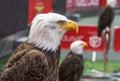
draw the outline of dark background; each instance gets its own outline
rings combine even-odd
[[[0,0],[0,38],[2,38],[6,36],[17,32],[23,30],[27,28],[27,22],[28,8],[28,0]]]
[[[53,11],[57,13],[64,14],[66,13],[66,0],[53,0]]]

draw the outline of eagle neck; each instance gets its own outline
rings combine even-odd
[[[52,36],[51,36],[47,34],[40,34],[42,35],[34,36],[30,37],[29,35],[28,42],[30,43],[34,45],[34,46],[43,50],[47,50],[47,51],[51,50],[53,52],[57,51],[60,44],[60,37],[56,35]]]

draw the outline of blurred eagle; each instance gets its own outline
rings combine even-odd
[[[60,40],[65,32],[68,30],[76,30],[77,33],[78,31],[78,24],[73,21],[68,19],[64,16],[56,13],[48,13],[44,14],[40,14],[35,17],[32,22],[31,28],[29,33],[28,40],[22,43],[13,53],[5,66],[0,74],[0,81],[59,81],[58,70],[58,66],[60,55],[60,50],[59,46],[60,44]]]
[[[66,56],[64,60],[62,62],[59,67],[59,77],[60,81],[80,81],[80,79],[83,73],[84,67],[83,54],[82,56],[83,52],[83,47],[88,45],[87,44],[87,43],[83,41],[79,40],[75,41],[70,45],[70,51]]]
[[[99,17],[98,22],[98,37],[100,37],[100,36],[104,29],[104,32],[109,30],[109,28],[110,28],[114,18],[114,9],[109,5],[107,5],[102,11]]]

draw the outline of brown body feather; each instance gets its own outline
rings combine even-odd
[[[32,45],[26,42],[23,43],[15,50],[7,63],[0,74],[0,81],[58,81],[58,66],[60,55],[60,51],[59,49],[56,53],[49,51],[45,51],[38,48],[36,48]]]
[[[107,27],[109,27],[110,28],[114,18],[114,13],[115,15],[114,10],[110,5],[107,5],[103,10],[100,15],[98,21],[98,36],[100,36],[103,30]]]
[[[82,55],[73,54],[71,51],[65,58],[61,64],[60,63],[59,72],[59,77],[60,81],[79,81],[83,73],[84,67],[83,59]]]

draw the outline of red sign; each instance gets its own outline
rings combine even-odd
[[[114,26],[114,50],[116,51],[120,51],[120,26],[116,26],[115,28]]]
[[[66,10],[70,10],[74,8],[83,8],[88,7],[86,8],[91,7],[96,7],[105,6],[107,2],[107,0],[66,0]]]
[[[101,5],[99,6],[105,6],[107,4],[107,0],[100,0],[99,4]]]
[[[99,37],[98,39],[97,34],[97,28],[99,28],[95,25],[79,25],[79,31],[76,35],[75,31],[71,31],[73,30],[67,32],[63,37],[63,39],[61,41],[61,48],[65,49],[69,49],[71,43],[76,40],[82,40],[87,42],[88,43],[88,47],[84,48],[87,50],[102,51],[104,50],[104,42],[102,37]]]
[[[77,7],[95,7],[100,6],[99,1],[100,0],[75,0],[74,6]]]
[[[68,11],[72,9],[73,8],[73,4],[74,0],[66,0],[66,10]]]
[[[116,4],[117,2],[117,7],[120,7],[120,0],[117,0]]]
[[[47,13],[52,11],[52,0],[29,0],[29,6],[28,19],[28,23],[29,25],[35,16],[36,15],[40,13]]]

